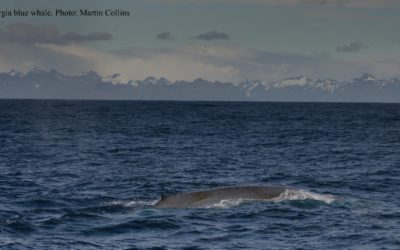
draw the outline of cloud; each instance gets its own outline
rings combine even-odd
[[[399,77],[400,59],[399,55],[398,57],[386,58],[387,59],[376,60],[372,62],[367,62],[367,63],[372,70],[369,72],[374,75],[387,77],[391,76],[392,77]]]
[[[392,39],[388,41],[391,41],[389,42],[400,44],[400,39]]]
[[[161,40],[167,40],[172,41],[176,40],[176,39],[172,34],[171,32],[162,32],[156,35],[156,39]]]
[[[99,33],[82,34],[76,33],[60,33],[57,28],[52,25],[44,26],[17,23],[7,26],[1,33],[0,46],[0,71],[7,71],[13,68],[25,72],[35,67],[46,70],[54,69],[67,74],[79,74],[83,72],[93,70],[104,76],[120,74],[119,78],[123,81],[144,79],[149,76],[165,77],[173,81],[178,80],[193,80],[200,77],[208,80],[236,82],[246,79],[259,79],[269,81],[280,80],[284,78],[302,75],[313,78],[324,78],[328,77],[340,80],[350,79],[365,72],[371,72],[379,76],[387,74],[399,74],[397,69],[400,68],[400,60],[368,63],[347,62],[327,57],[288,53],[277,53],[253,49],[237,45],[211,44],[198,44],[178,45],[174,47],[149,49],[134,47],[113,51],[101,51],[84,42],[110,39],[110,35]],[[198,35],[203,39],[217,39],[228,35],[222,32],[214,31]],[[366,45],[356,43],[339,47],[339,50],[346,51],[356,50]],[[169,34],[163,34],[164,38],[168,38]]]
[[[84,44],[53,44],[45,43],[26,46],[25,44],[0,44],[0,58],[11,58],[4,65],[0,64],[0,71],[7,71],[13,68],[24,72],[35,67],[47,70],[54,69],[67,74],[78,74],[85,71],[93,70],[104,76],[116,74],[121,74],[119,78],[123,81],[144,79],[148,76],[165,77],[170,80],[193,80],[200,77],[211,81],[227,81],[235,83],[245,79],[259,79],[269,81],[280,80],[284,78],[302,75],[314,78],[322,78],[329,77],[341,80],[350,79],[365,72],[370,72],[369,67],[327,58],[287,53],[276,53],[252,49],[234,45],[207,45],[195,44],[166,48],[150,49],[134,47],[118,51],[110,52],[101,51]]]
[[[281,1],[267,0],[263,1],[263,0],[258,1],[261,2],[282,2],[286,4],[301,4],[314,5],[335,6],[360,7],[379,7],[396,6],[400,6],[400,4],[398,0],[285,0]]]
[[[67,55],[53,52],[45,48],[41,48],[38,44],[8,43],[0,41],[0,62],[0,71],[7,71],[14,68],[23,72],[28,71],[36,67],[37,68],[48,70],[53,68],[58,70],[67,74],[76,74],[92,67],[93,65],[89,60],[81,60],[81,58],[71,55]]]
[[[209,3],[228,3],[249,4],[272,5],[299,5],[303,4],[308,5],[333,6],[348,7],[365,7],[369,8],[374,7],[383,7],[400,6],[400,1],[396,0],[195,0],[197,1],[189,0],[152,0],[157,2],[173,4],[186,3],[194,4]]]
[[[112,39],[112,34],[104,32],[100,32],[85,34],[81,34],[74,32],[63,33],[62,35],[54,25],[36,25],[20,22],[7,25],[4,30],[0,30],[0,40],[11,42],[31,44],[50,43],[55,44],[74,43],[78,43],[96,41],[101,41],[108,40]]]
[[[122,74],[119,78],[125,81],[143,79],[149,76],[161,77],[165,77],[171,80],[192,80],[201,77],[211,80],[233,80],[240,76],[240,71],[231,65],[223,65],[222,63],[198,57],[202,50],[202,46],[186,46],[175,48],[149,49],[141,48],[132,48],[114,52],[104,52],[82,45],[64,45],[42,44],[41,48],[54,53],[79,58],[86,65],[90,65],[90,68],[86,67],[81,69],[81,71],[93,70],[102,75],[110,75],[116,73]]]
[[[347,53],[351,53],[358,52],[363,49],[367,48],[367,47],[364,43],[360,42],[355,42],[351,43],[349,45],[337,46],[336,49],[337,52]]]
[[[86,34],[81,34],[74,32],[69,32],[60,36],[58,40],[64,42],[82,42],[97,41],[101,41],[110,40],[112,39],[112,35],[110,33],[104,32],[98,32]]]
[[[229,40],[230,38],[231,37],[227,34],[223,32],[215,31],[209,31],[211,32],[202,33],[196,36],[195,35],[195,39],[202,40],[210,41],[211,40]]]

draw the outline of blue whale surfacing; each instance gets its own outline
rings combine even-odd
[[[208,207],[214,204],[217,204],[223,201],[248,200],[272,200],[277,198],[288,190],[286,187],[270,186],[240,186],[236,187],[225,187],[193,192],[181,193],[169,195],[162,195],[160,200],[153,206],[157,208],[201,208]]]

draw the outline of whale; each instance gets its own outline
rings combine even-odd
[[[187,192],[167,195],[168,194],[162,194],[160,200],[153,206],[156,208],[204,208],[212,206],[214,204],[218,204],[224,201],[257,201],[272,200],[278,197],[290,189],[278,186],[236,186],[232,187],[224,187],[191,192]]]

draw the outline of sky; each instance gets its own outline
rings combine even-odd
[[[246,79],[272,81],[303,75],[313,78],[334,78],[338,80],[347,80],[368,72],[382,78],[400,76],[400,25],[400,0],[138,0],[134,1],[120,0],[111,1],[102,0],[65,1],[45,0],[3,0],[0,9],[6,16],[0,18],[0,72],[16,69],[25,72],[35,68],[47,70],[54,69],[66,74],[77,74],[93,70],[104,76],[119,73],[122,81],[143,79],[148,76],[165,77],[171,80],[192,80],[198,78],[216,81],[240,82]],[[129,16],[50,16],[43,17],[7,16],[7,11],[24,10],[78,10],[103,11],[107,9],[129,11]]]

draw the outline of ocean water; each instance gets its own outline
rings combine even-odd
[[[278,103],[81,101],[80,101],[0,100],[0,249],[400,249],[400,104]],[[153,207],[162,193],[175,193],[238,185],[274,185],[287,186],[298,190],[273,201],[252,202],[234,201],[223,201],[205,208],[189,209],[157,209]]]

